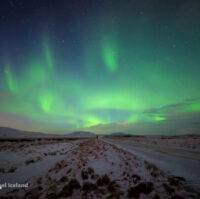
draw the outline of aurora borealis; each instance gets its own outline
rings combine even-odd
[[[189,121],[186,129],[193,128],[192,124],[199,128],[200,120],[200,88],[199,84],[200,74],[200,2],[196,0],[130,0],[126,1],[118,0],[75,0],[71,1],[59,0],[39,1],[12,0],[12,1],[1,1],[0,17],[0,126],[14,127],[27,130],[62,132],[69,130],[89,128],[96,125],[125,124],[132,125],[136,123],[161,125],[166,123],[170,125],[170,121],[179,124],[183,121]]]

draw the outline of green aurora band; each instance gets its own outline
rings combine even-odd
[[[147,77],[151,84],[166,89],[160,90],[160,93],[153,93],[149,94],[148,88],[143,88],[143,92],[140,92],[140,86],[135,86],[136,81],[131,79],[132,72],[123,74],[124,71],[120,71],[120,67],[117,67],[117,60],[121,57],[116,57],[114,45],[105,42],[103,46],[103,56],[105,67],[102,73],[111,72],[108,76],[112,81],[103,83],[97,81],[94,88],[88,86],[86,82],[74,79],[69,75],[57,74],[53,62],[52,52],[46,39],[43,43],[43,58],[34,58],[26,68],[21,75],[15,75],[10,65],[5,64],[5,79],[7,88],[12,95],[10,99],[1,99],[1,110],[6,113],[19,115],[23,115],[35,121],[43,121],[52,124],[60,123],[68,128],[75,128],[86,127],[101,124],[107,124],[113,122],[129,122],[144,121],[159,122],[167,119],[162,112],[151,114],[144,114],[143,111],[153,108],[157,108],[171,104],[176,103],[176,99],[181,102],[180,100],[186,100],[185,95],[177,96],[178,95],[171,96],[166,91],[171,81],[177,81],[173,79],[169,82],[163,81],[168,78],[160,72],[157,72],[157,77],[154,78],[155,73],[149,72]],[[200,111],[200,101],[195,101],[177,111],[180,113]],[[176,87],[171,89],[175,91]],[[132,70],[130,66],[129,70]]]
[[[6,115],[21,117],[23,122],[18,122],[22,129],[29,129],[51,131],[62,129],[75,129],[93,126],[98,124],[148,122],[157,123],[169,120],[172,115],[182,115],[196,113],[200,112],[199,72],[200,74],[199,63],[200,46],[199,37],[191,30],[190,34],[186,30],[187,26],[180,21],[176,32],[159,34],[153,24],[148,21],[148,17],[154,17],[147,13],[146,16],[140,16],[132,26],[131,20],[124,20],[128,15],[123,18],[120,13],[115,15],[121,24],[113,24],[113,19],[108,20],[104,25],[102,31],[103,18],[96,16],[96,21],[100,21],[101,23],[94,25],[89,24],[88,31],[82,31],[78,41],[82,44],[76,48],[71,47],[67,39],[63,45],[69,46],[64,49],[56,43],[50,34],[44,34],[36,45],[25,52],[23,62],[19,63],[9,54],[2,59],[0,63],[4,68],[4,72],[0,80],[0,117],[2,118]],[[192,48],[185,48],[183,42],[185,40],[190,42],[190,46],[196,46]],[[9,126],[14,126],[15,122],[11,118]],[[25,118],[30,122],[26,124],[24,119]],[[172,29],[176,27],[177,23],[174,23]],[[173,39],[168,40],[166,34]],[[130,14],[132,11],[126,11]]]

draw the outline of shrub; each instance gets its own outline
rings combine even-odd
[[[143,182],[134,187],[129,188],[128,191],[128,197],[131,198],[137,198],[139,197],[141,193],[148,194],[152,192],[154,188],[153,183],[151,182]]]
[[[177,176],[171,176],[173,177],[168,177],[168,183],[169,181],[170,185],[177,186],[181,184],[183,182],[185,182],[185,178]]]
[[[67,197],[72,196],[73,190],[76,189],[80,189],[80,187],[81,187],[79,182],[75,179],[71,179],[69,183],[65,186],[63,188],[59,195],[59,197]]]
[[[59,181],[61,182],[65,182],[69,180],[68,179],[67,176],[63,176]]]
[[[88,172],[90,175],[94,173],[94,169],[90,167],[88,168]]]
[[[108,185],[110,181],[110,179],[106,173],[103,177],[98,178],[97,182],[95,183],[99,186],[101,186]]]
[[[163,186],[166,192],[169,194],[173,193],[175,190],[174,188],[165,183],[164,182]]]
[[[90,182],[84,182],[83,187],[82,185],[82,190],[86,192],[89,192],[93,190],[97,189],[97,186],[94,184]]]
[[[135,183],[137,183],[141,180],[140,176],[139,176],[135,174],[132,175],[133,183],[137,184]]]
[[[117,192],[115,191],[119,190],[120,187],[121,186],[114,181],[111,181],[108,186],[108,191],[112,193]]]
[[[88,179],[88,172],[84,170],[82,170],[81,175],[82,179],[84,180]]]

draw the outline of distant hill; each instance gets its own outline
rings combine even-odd
[[[0,127],[0,138],[6,138],[13,137],[11,138],[20,137],[31,137],[46,136],[46,134],[44,133],[34,132],[24,131],[16,129],[5,127]]]
[[[91,132],[83,131],[76,131],[74,132],[73,132],[67,135],[71,136],[82,137],[93,137],[97,135]]]
[[[126,133],[120,132],[113,132],[115,133],[111,133],[110,136],[120,136],[118,137],[122,136],[120,137],[127,136],[131,136],[131,135]]]

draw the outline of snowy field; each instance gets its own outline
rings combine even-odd
[[[1,198],[33,198],[54,199],[58,198],[89,199],[101,198],[114,199],[122,198],[157,199],[165,199],[200,198],[200,188],[198,180],[200,176],[200,158],[198,148],[199,140],[194,142],[183,140],[184,141],[177,141],[173,139],[164,141],[159,138],[123,138],[103,138],[99,139],[93,138],[88,139],[64,140],[48,140],[16,142],[0,142],[0,185],[4,183],[28,183],[28,188],[2,188],[0,191]],[[195,143],[195,147],[189,147]],[[189,143],[183,145],[182,142]]]
[[[120,148],[136,155],[142,159],[147,160],[153,163],[163,170],[172,175],[178,175],[183,177],[187,179],[191,183],[196,184],[200,184],[200,150],[199,152],[200,144],[200,137],[195,138],[179,137],[156,137],[150,136],[152,137],[122,137],[108,138],[103,140],[107,142],[115,145]]]

